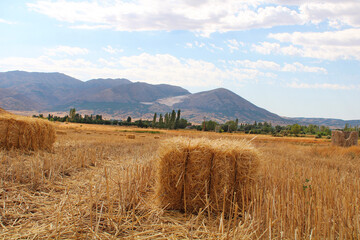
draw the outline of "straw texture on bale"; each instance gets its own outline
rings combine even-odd
[[[338,131],[332,131],[332,145],[337,146],[348,147],[356,145],[358,145],[358,132],[354,131],[350,132]]]
[[[156,197],[159,205],[167,209],[179,210],[187,212],[196,212],[207,207],[211,212],[218,213],[223,211],[228,214],[233,209],[237,203],[238,207],[243,207],[248,197],[249,187],[253,184],[259,164],[259,159],[258,152],[247,141],[229,140],[223,139],[215,140],[211,140],[203,138],[197,139],[192,139],[179,137],[164,141],[159,149],[158,156],[158,166],[156,189]]]
[[[0,147],[7,149],[15,148],[19,149],[28,150],[51,150],[55,141],[55,130],[52,124],[44,120],[14,115],[12,114],[5,113],[0,115]]]
[[[135,135],[131,134],[129,134],[125,136],[127,137],[125,138],[130,139],[135,139]]]

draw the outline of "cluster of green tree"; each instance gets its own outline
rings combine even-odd
[[[233,132],[238,130],[238,119],[234,120],[236,121],[230,120],[232,121],[228,121],[223,124],[219,124],[218,122],[211,120],[205,121],[201,124],[203,125],[197,125],[190,127],[193,129],[195,129],[203,131],[207,131],[224,132]]]
[[[327,126],[320,126],[311,124],[307,125],[292,124],[294,125],[282,126],[275,126],[275,130],[271,133],[275,136],[286,136],[290,135],[299,136],[310,135],[314,135],[317,137],[315,138],[320,138],[326,135],[329,139],[331,135],[331,129]]]
[[[153,128],[157,128],[176,129],[183,129],[187,127],[187,126],[191,126],[191,123],[187,123],[189,122],[185,119],[180,117],[181,115],[181,110],[179,109],[176,114],[175,110],[171,110],[173,111],[170,113],[165,113],[164,117],[161,113],[159,116],[159,120],[157,120],[157,113],[155,113],[151,125]]]
[[[352,126],[348,124],[345,124],[345,126],[343,130],[344,131],[355,131],[359,132],[359,136],[360,134],[360,130],[359,126]]]
[[[114,120],[107,120],[103,119],[102,115],[87,115],[85,114],[84,116],[78,113],[76,113],[76,110],[77,109],[73,108],[69,110],[69,115],[67,115],[63,117],[55,116],[50,114],[46,117],[43,116],[43,114],[35,115],[32,116],[35,117],[42,118],[46,118],[50,121],[67,122],[81,123],[88,124],[93,124],[114,125],[118,125],[137,126],[140,122],[140,125],[145,125],[145,123],[140,120],[138,121],[133,122],[132,123],[130,115],[127,120],[128,121]]]
[[[70,114],[63,117],[61,117],[49,114],[47,117],[44,117],[43,114],[35,115],[33,115],[33,117],[44,118],[46,118],[51,121],[66,122],[84,123],[93,124],[106,124],[108,125],[113,124],[113,120],[104,120],[101,115],[85,115],[83,116],[78,113],[77,114],[75,109],[70,109]]]
[[[331,135],[331,130],[326,126],[320,126],[309,124],[311,125],[304,126],[297,124],[290,125],[286,126],[279,126],[281,125],[272,126],[271,123],[263,122],[256,123],[256,121],[252,124],[243,123],[239,124],[237,119],[234,121],[228,121],[224,124],[220,124],[215,121],[210,120],[208,121],[204,121],[202,125],[198,125],[191,127],[194,129],[206,131],[227,132],[235,132],[233,131],[243,132],[249,134],[270,134],[276,136],[287,136],[291,135],[295,136],[310,135],[316,135],[316,137],[329,136]]]
[[[189,125],[192,125],[186,119],[180,118],[180,110],[176,113],[174,109],[171,113],[166,113],[163,118],[162,114],[160,114],[159,120],[157,123],[157,113],[155,113],[153,121],[145,120],[139,119],[141,120],[132,121],[132,119],[129,115],[125,121],[119,120],[107,120],[103,119],[102,115],[86,115],[82,116],[81,114],[77,113],[75,108],[71,108],[68,115],[62,117],[56,116],[49,114],[46,118],[51,121],[68,122],[80,123],[89,124],[117,125],[124,126],[137,126],[141,128],[155,127],[159,128],[176,129],[181,129],[185,128]],[[33,115],[33,117],[45,118],[42,113],[38,115]]]

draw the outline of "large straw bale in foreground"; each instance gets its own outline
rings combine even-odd
[[[216,140],[202,139],[192,139],[179,137],[164,141],[159,149],[158,166],[156,190],[156,195],[159,205],[168,209],[181,210],[187,212],[197,212],[201,208],[209,207],[210,212],[220,212],[224,210],[227,214],[233,209],[237,203],[238,207],[243,207],[248,198],[249,188],[254,181],[259,164],[259,159],[257,151],[246,141],[239,141],[222,139]]]
[[[358,132],[354,131],[350,132],[338,131],[332,131],[332,145],[337,146],[347,147],[354,146],[358,145]]]
[[[2,112],[0,115],[0,147],[7,149],[16,148],[26,150],[51,150],[55,141],[55,130],[52,124],[44,120],[39,119],[35,119],[28,117],[19,116]]]

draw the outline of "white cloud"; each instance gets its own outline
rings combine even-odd
[[[360,46],[360,29],[356,29],[352,28],[353,29],[348,29],[339,31],[317,32],[308,32],[302,33],[304,32],[285,33],[269,34],[269,38],[275,39],[281,42],[290,42],[295,45],[310,46],[316,45],[337,46],[343,47],[344,46]]]
[[[233,52],[240,49],[240,47],[242,47],[246,44],[242,43],[244,42],[238,41],[235,39],[230,39],[226,41],[225,42],[230,50],[230,52]]]
[[[342,26],[360,27],[360,2],[356,0],[286,0],[240,0],[236,1],[228,0],[204,0],[200,1],[180,0],[165,1],[159,0],[138,0],[134,1],[122,0],[109,0],[103,1],[93,0],[85,1],[63,0],[45,1],[40,0],[27,4],[29,9],[64,22],[68,22],[71,28],[86,29],[111,29],[119,31],[188,30],[196,32],[203,36],[208,36],[214,32],[235,31],[258,28],[270,28],[276,26],[280,26],[327,23],[331,27],[338,28]]]
[[[333,84],[327,83],[316,83],[314,84],[302,83],[293,82],[287,85],[287,86],[291,88],[306,89],[322,89],[341,90],[347,90],[360,89],[360,86],[350,85]]]
[[[89,50],[85,48],[76,47],[64,46],[56,46],[58,47],[47,49],[45,49],[45,54],[49,56],[64,55],[74,56],[77,55],[85,55],[89,53]]]
[[[274,53],[279,53],[280,49],[281,49],[280,44],[276,43],[265,42],[261,42],[259,45],[253,44],[252,45],[252,50],[262,54],[267,55]]]
[[[13,25],[11,24],[15,24],[15,22],[13,22],[3,19],[0,18],[0,23],[8,24]]]
[[[217,50],[223,51],[224,49],[221,47],[216,46],[215,44],[209,43],[209,46],[214,49]]]
[[[298,62],[294,62],[296,63],[289,64],[285,64],[283,68],[280,70],[287,72],[305,72],[320,73],[327,74],[327,70],[325,68],[319,67],[314,67],[306,66]]]
[[[109,53],[112,54],[120,53],[124,51],[123,49],[118,49],[111,47],[113,46],[107,45],[109,46],[101,48],[104,50],[104,51]]]
[[[200,48],[205,47],[205,43],[201,42],[195,41],[195,46]]]
[[[330,26],[348,25],[355,27],[360,27],[360,18],[359,14],[360,10],[360,2],[356,0],[338,1],[331,1],[314,1],[302,4],[299,9],[301,13],[305,15],[310,21],[314,23],[318,23],[328,21]]]
[[[262,42],[257,45],[258,44],[252,44],[252,51],[254,51],[264,55],[276,54],[291,55],[296,55],[300,56],[304,54],[302,49],[298,48],[293,45],[285,46],[282,47],[279,43]]]
[[[191,43],[186,43],[185,49],[186,48],[193,48],[193,44]]]
[[[184,59],[168,54],[159,54],[153,55],[146,53],[133,56],[126,56],[107,59],[101,58],[94,62],[88,61],[82,58],[72,59],[56,59],[49,56],[43,56],[35,58],[25,58],[13,57],[0,59],[0,71],[16,70],[55,72],[62,72],[71,76],[84,80],[100,77],[110,77],[112,78],[125,77],[134,81],[143,81],[155,84],[164,83],[172,84],[187,87],[201,87],[205,86],[212,87],[221,87],[224,81],[236,83],[243,83],[249,81],[254,81],[261,77],[274,77],[274,74],[261,72],[257,69],[240,69],[230,66],[218,66],[210,62],[188,58]]]
[[[268,37],[277,40],[283,44],[290,44],[285,46],[278,43],[264,42],[252,45],[252,50],[265,55],[274,54],[280,54],[292,56],[297,56],[321,59],[329,60],[346,59],[351,59],[360,60],[360,29],[353,29],[355,28],[338,31],[328,32],[304,32],[285,33],[269,34]]]
[[[282,43],[289,43],[293,45],[285,47],[280,47],[280,44],[276,43],[263,43],[259,46],[254,46],[254,49],[259,52],[264,54],[277,53],[281,53],[287,55],[299,55],[305,57],[333,60],[340,59],[353,59],[360,60],[360,29],[348,29],[344,30],[331,32],[311,32],[301,33],[303,32],[286,33],[270,34],[269,37],[279,41]],[[264,45],[269,46],[276,46],[272,48],[267,47],[268,52],[263,49],[265,49]]]
[[[357,0],[310,0],[312,1],[306,0],[265,0],[264,2],[283,5],[292,5],[298,8],[298,10],[303,19],[308,23],[319,24],[325,22],[331,27],[338,28],[342,26],[360,27],[360,17],[358,13],[360,12],[360,2]]]
[[[213,43],[206,43],[208,44],[201,42],[196,41],[193,43],[187,43],[185,44],[185,48],[203,48],[211,52],[219,51],[223,51],[224,50],[223,48],[218,46]]]
[[[118,0],[96,1],[88,1],[78,2],[66,0],[58,0],[56,1],[39,1],[27,4],[29,9],[56,19],[60,21],[71,23],[71,27],[88,29],[109,28],[120,31],[173,30],[188,30],[196,32],[200,32],[206,35],[216,31],[220,32],[241,30],[255,28],[270,28],[274,26],[301,24],[305,23],[304,18],[300,13],[285,6],[259,5],[265,1],[247,1],[243,0],[235,1],[228,0],[196,1],[196,5],[191,1],[169,1],[155,0],[151,1],[145,0],[132,1]]]
[[[279,70],[281,69],[280,65],[274,62],[270,61],[256,60],[258,61],[242,60],[238,60],[234,61],[229,61],[229,63],[238,66],[240,66],[253,69],[262,69],[275,70]]]
[[[245,69],[241,70],[235,68],[225,69],[219,67],[212,63],[203,60],[187,59],[181,59],[169,54],[160,54],[152,55],[145,53],[136,56],[124,57],[118,59],[119,66],[125,68],[126,76],[132,76],[129,78],[141,81],[156,81],[156,83],[170,82],[172,84],[187,86],[205,86],[203,85],[218,87],[222,85],[222,82],[228,80],[236,82],[240,82],[253,79],[261,73],[256,73],[252,70]]]
[[[229,64],[234,65],[237,67],[243,67],[253,69],[263,69],[275,71],[290,72],[305,72],[320,73],[327,74],[327,70],[325,68],[319,67],[306,66],[298,62],[290,63],[292,64],[286,63],[285,63],[283,67],[279,66],[281,65],[272,61],[256,60],[258,61],[242,60],[237,60],[235,61],[228,61]]]

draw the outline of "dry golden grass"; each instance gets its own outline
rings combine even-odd
[[[115,131],[120,127],[67,124],[57,124],[57,130],[66,133],[57,136],[53,152],[42,151],[25,153],[18,150],[0,150],[0,239],[42,239],[47,238],[70,239],[230,239],[360,239],[360,147],[352,147],[347,149],[331,147],[329,141],[308,139],[275,138],[260,136],[251,141],[261,153],[259,177],[250,191],[252,201],[228,219],[219,214],[209,214],[206,210],[194,215],[161,209],[154,204],[153,193],[155,174],[154,160],[161,141],[180,135],[191,137],[246,139],[251,140],[253,136],[230,134],[201,133],[188,131],[165,131],[161,135],[161,140],[154,140],[154,134],[141,133],[134,139],[129,139]]]

